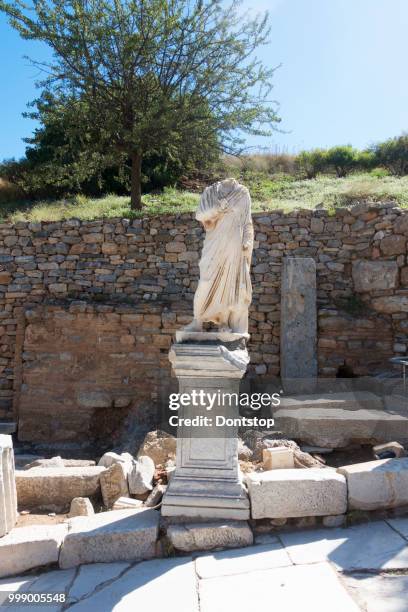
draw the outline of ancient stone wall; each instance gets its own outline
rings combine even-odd
[[[153,405],[159,394],[158,383],[170,378],[167,355],[172,333],[191,319],[193,297],[198,278],[198,263],[203,234],[192,213],[131,220],[117,219],[83,222],[74,219],[60,222],[0,224],[0,419],[21,418],[20,435],[26,440],[46,437],[63,431],[68,439],[80,430],[87,431],[96,412],[114,428],[114,410],[130,396],[131,402],[119,409],[130,413],[139,411],[140,420],[146,419],[149,401]],[[407,256],[408,214],[390,202],[377,205],[363,204],[331,214],[324,210],[256,213],[254,217],[255,239],[252,272],[254,296],[250,314],[251,366],[248,375],[265,379],[278,375],[280,370],[280,293],[282,260],[284,256],[311,257],[316,260],[318,313],[318,358],[320,375],[333,376],[339,373],[370,374],[387,368],[389,356],[406,353],[408,321],[408,275]],[[70,417],[61,415],[65,408]]]

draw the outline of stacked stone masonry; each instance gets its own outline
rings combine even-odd
[[[25,440],[46,439],[52,432],[67,440],[86,434],[86,428],[95,427],[94,436],[98,436],[105,419],[114,431],[119,407],[130,418],[134,415],[148,425],[149,413],[171,377],[167,354],[174,332],[191,320],[193,295],[196,287],[203,231],[192,213],[129,220],[113,219],[83,222],[74,219],[58,222],[0,224],[0,419],[20,420],[20,434]],[[408,322],[408,272],[407,257],[408,213],[387,202],[379,204],[360,203],[351,208],[337,209],[334,215],[326,210],[254,213],[255,245],[252,268],[253,298],[250,314],[250,376],[266,380],[280,374],[280,294],[282,259],[287,256],[314,258],[317,271],[318,333],[318,364],[320,376],[335,376],[342,367],[358,376],[387,369],[390,356],[406,354]],[[91,422],[96,410],[100,418]],[[51,409],[54,421],[47,417]]]

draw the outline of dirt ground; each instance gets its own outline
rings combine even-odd
[[[50,516],[47,514],[34,514],[36,513],[22,514],[20,512],[17,522],[16,527],[25,527],[33,525],[53,525],[58,524],[64,522],[68,518],[68,514],[61,514],[54,516]]]

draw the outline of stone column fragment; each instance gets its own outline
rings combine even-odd
[[[317,318],[316,295],[316,264],[312,258],[287,257],[283,261],[281,288],[281,376],[283,387],[286,392],[297,394],[313,392],[316,386],[317,372]]]
[[[5,535],[15,526],[17,519],[17,499],[15,479],[14,457],[12,439],[10,435],[0,435],[0,537]]]

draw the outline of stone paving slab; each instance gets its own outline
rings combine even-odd
[[[402,518],[388,519],[385,521],[403,537],[407,539],[408,539],[408,518],[400,517]]]
[[[280,534],[280,538],[294,564],[307,564],[325,561],[330,561],[342,570],[365,569],[385,569],[408,568],[408,549],[406,540],[383,521],[372,522],[344,529],[324,529]]]
[[[295,566],[250,572],[244,577],[240,575],[218,577],[201,581],[199,586],[200,612],[224,612],[229,609],[238,612],[247,612],[254,609],[311,612],[361,612],[339,580],[334,569],[328,563],[320,563],[307,566]]]
[[[102,589],[93,595],[74,605],[68,609],[77,612],[126,612],[144,610],[158,610],[162,609],[168,612],[198,612],[198,596],[196,586],[196,579],[193,560],[189,558],[165,559],[143,562],[133,567],[111,585]]]
[[[67,594],[75,578],[75,570],[72,569],[68,570],[56,570],[43,573],[28,585],[24,585],[24,587],[16,590],[31,593],[63,593]],[[31,608],[38,612],[60,612],[64,604],[57,602],[42,605],[40,604],[31,605],[27,604],[12,604],[4,609],[14,612],[26,612]]]
[[[344,576],[342,580],[348,591],[356,602],[364,612],[406,612],[408,608],[408,575],[379,575],[355,574],[351,576]]]
[[[237,574],[244,574],[249,572],[287,566],[293,564],[287,553],[279,542],[273,544],[261,545],[240,549],[216,552],[210,555],[201,556],[196,559],[196,567],[197,573],[200,578],[208,578],[219,577]]]
[[[117,562],[115,563],[101,563],[89,564],[80,566],[79,571],[69,592],[69,602],[73,603],[93,593],[97,587],[110,583],[117,578],[130,567],[130,564],[125,562]]]

